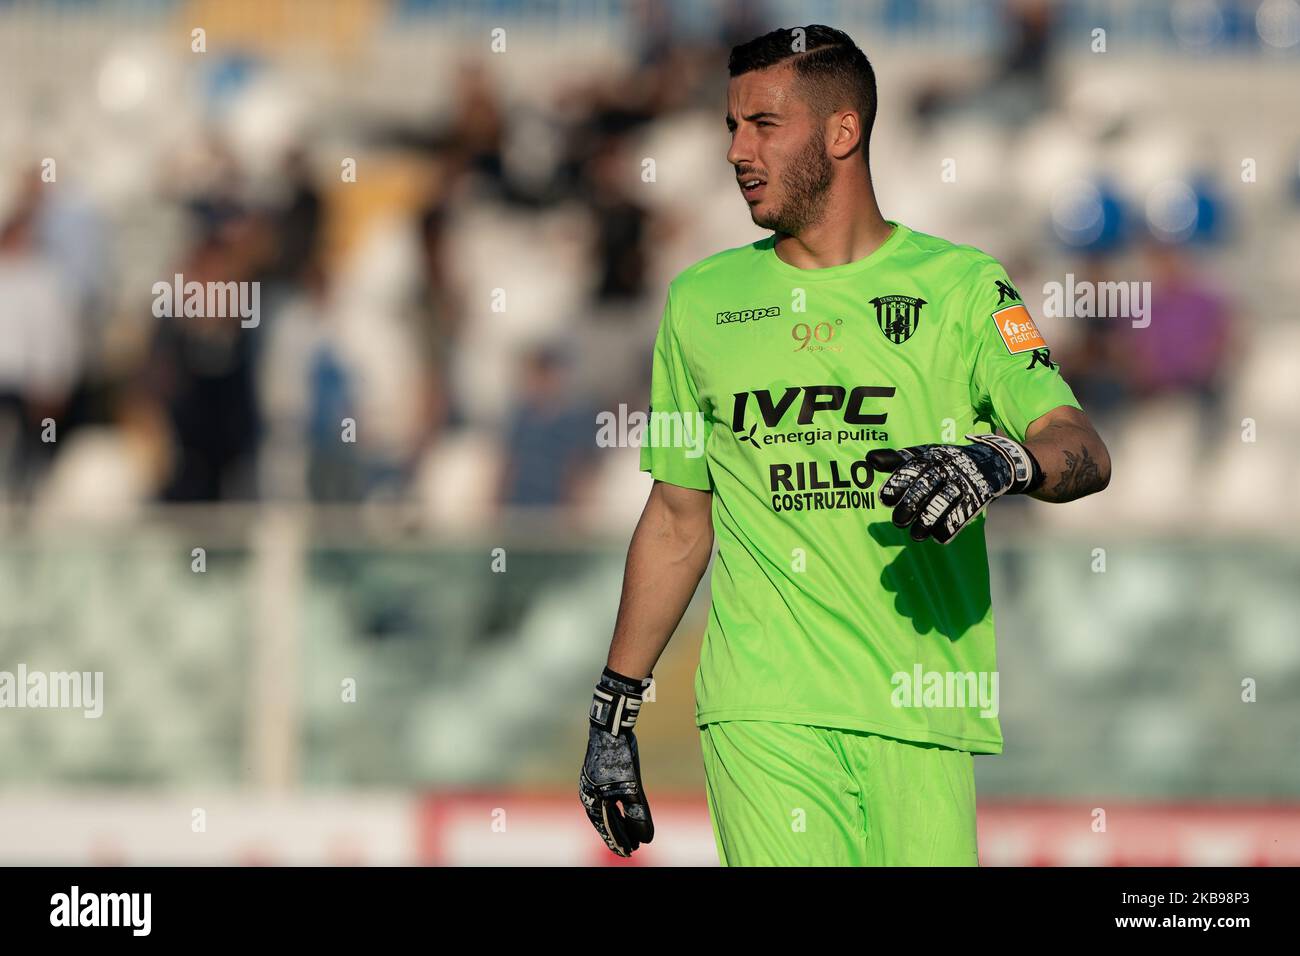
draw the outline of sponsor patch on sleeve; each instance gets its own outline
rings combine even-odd
[[[1030,351],[1047,347],[1046,343],[1024,305],[1018,304],[994,312],[991,316],[1005,345],[1012,354]]]

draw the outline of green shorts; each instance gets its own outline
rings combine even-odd
[[[720,860],[723,866],[978,866],[973,754],[932,744],[908,742],[857,731],[763,721],[723,721],[701,727],[708,804]]]

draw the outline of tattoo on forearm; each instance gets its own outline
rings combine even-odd
[[[1081,445],[1079,454],[1063,449],[1066,464],[1059,480],[1052,489],[1053,497],[1059,501],[1068,501],[1087,495],[1096,489],[1101,483],[1101,476],[1099,464],[1091,455],[1086,445]]]

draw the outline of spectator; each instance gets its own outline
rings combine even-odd
[[[523,361],[522,390],[506,429],[506,456],[500,499],[503,505],[519,507],[569,506],[581,499],[580,487],[595,450],[595,414],[582,400],[573,398],[569,386],[568,361],[557,347],[541,347],[529,353]]]
[[[1232,319],[1228,297],[1192,261],[1186,248],[1150,240],[1143,251],[1152,284],[1150,326],[1126,329],[1126,351],[1131,360],[1131,384],[1138,399],[1171,394],[1184,394],[1197,400],[1207,421],[1213,421],[1218,413],[1223,382],[1221,376],[1229,348]]]
[[[254,497],[254,458],[259,440],[259,418],[254,397],[252,366],[253,331],[242,327],[239,317],[198,316],[158,318],[146,375],[154,401],[160,405],[171,428],[174,446],[174,470],[161,495],[165,501],[206,501]],[[246,281],[246,276],[238,267],[242,256],[215,235],[199,243],[179,269],[187,283]]]
[[[39,197],[36,191],[25,191],[18,199],[16,207],[0,229],[0,438],[4,477],[20,499],[27,500],[33,482],[49,463],[57,444],[43,439],[47,419],[57,425],[81,370],[81,347],[75,301],[64,290],[56,264],[37,249],[35,228]]]

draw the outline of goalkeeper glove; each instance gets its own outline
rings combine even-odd
[[[642,788],[637,744],[633,731],[645,690],[651,683],[650,677],[639,680],[625,677],[606,667],[596,686],[590,710],[589,743],[579,782],[580,797],[590,820],[611,851],[626,858],[641,844],[652,842],[654,830],[649,808]]]
[[[1044,477],[1040,466],[1026,447],[1008,438],[993,434],[967,434],[970,445],[929,444],[897,449],[874,449],[865,456],[873,469],[892,473],[878,493],[882,503],[893,508],[892,521],[897,528],[911,527],[910,537],[917,542],[931,537],[945,545],[991,501],[1005,494],[1025,493],[1039,487]]]

